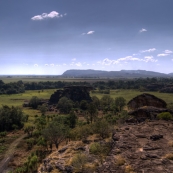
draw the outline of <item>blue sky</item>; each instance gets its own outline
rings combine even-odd
[[[69,69],[91,69],[111,71],[128,70],[136,70],[138,69],[169,73],[173,72],[173,24],[172,20],[173,12],[173,0],[30,0],[26,1],[22,0],[0,0],[0,74],[45,74],[58,75]]]

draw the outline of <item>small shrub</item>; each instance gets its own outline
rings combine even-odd
[[[0,145],[0,153],[2,153],[6,150],[6,146],[2,145]]]
[[[84,170],[85,164],[86,166],[87,160],[88,160],[86,155],[84,154],[78,153],[80,154],[76,154],[72,159],[71,165],[77,170],[75,171],[79,171],[83,172]]]
[[[99,143],[92,143],[90,146],[90,152],[91,154],[95,154],[96,155],[101,153],[102,147]]]
[[[173,116],[168,112],[163,112],[157,115],[158,120],[159,119],[164,120],[172,120],[173,118]]]
[[[0,132],[0,137],[4,138],[5,136],[6,138],[7,132],[5,130],[4,132]]]
[[[99,155],[102,156],[100,155],[105,156],[109,153],[110,149],[109,145],[107,144],[93,143],[90,145],[90,150],[89,150],[91,154]]]

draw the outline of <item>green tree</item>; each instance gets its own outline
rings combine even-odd
[[[30,125],[26,127],[25,126],[24,132],[28,134],[29,137],[32,137],[33,132],[35,128],[35,127]]]
[[[88,102],[86,100],[82,100],[80,103],[80,109],[85,110],[83,111],[87,110],[88,106]]]
[[[126,100],[122,97],[119,97],[115,98],[115,105],[118,107],[119,111],[122,111],[123,107],[126,105]]]
[[[95,108],[99,109],[100,103],[100,101],[98,97],[96,96],[92,96],[91,98],[93,102],[93,104],[97,107]]]
[[[112,130],[112,126],[104,119],[103,119],[96,121],[93,125],[94,133],[95,133],[99,134],[102,139],[109,137],[110,134]]]
[[[34,123],[35,123],[37,129],[39,130],[43,130],[45,128],[46,124],[46,118],[43,116],[39,117],[36,118]]]
[[[100,102],[102,107],[102,109],[106,109],[105,108],[109,110],[113,102],[113,97],[112,99],[109,95],[105,95],[101,98]]]
[[[66,97],[62,97],[59,101],[57,105],[57,107],[60,111],[62,113],[68,114],[71,110],[73,106],[73,102],[71,100]]]
[[[43,137],[52,144],[56,144],[55,145],[57,149],[59,145],[62,141],[64,141],[68,134],[68,127],[63,124],[62,124],[55,122],[51,122],[46,129],[45,128],[42,132]]]
[[[71,128],[75,128],[77,121],[77,117],[75,113],[73,112],[75,111],[71,111],[68,117],[69,127]]]
[[[88,110],[87,108],[88,114],[87,113],[86,117],[91,124],[92,124],[93,120],[95,120],[98,114],[98,112],[96,106],[91,102],[88,106]]]
[[[21,109],[22,108],[12,106],[11,108],[7,106],[2,106],[2,108],[0,108],[0,131],[6,131],[13,130],[14,127],[18,127],[20,129],[22,128],[24,124],[23,123],[23,117],[24,115]]]
[[[29,102],[29,106],[33,108],[33,109],[37,109],[38,105],[40,104],[40,100],[37,96],[33,96],[30,100]]]
[[[46,112],[48,109],[48,108],[47,104],[42,104],[44,105],[39,105],[38,108],[42,114],[44,116]]]

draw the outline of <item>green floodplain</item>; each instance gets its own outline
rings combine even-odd
[[[23,101],[28,101],[34,96],[36,96],[41,99],[49,99],[51,95],[52,94],[57,90],[55,89],[46,89],[44,90],[33,90],[25,91],[25,93],[15,94],[8,95],[6,94],[0,95],[0,105],[17,106],[23,106],[21,105],[25,102]],[[111,90],[110,93],[105,95],[109,95],[113,98],[119,97],[121,96],[125,98],[127,102],[138,95],[144,93],[137,90],[125,90],[122,89],[118,90]],[[148,92],[146,93],[152,94],[164,100],[168,104],[172,103],[173,93],[166,93],[152,92]],[[92,93],[91,91],[90,96],[96,96],[100,99],[104,94],[96,93]],[[24,108],[24,110],[26,109],[28,108]]]

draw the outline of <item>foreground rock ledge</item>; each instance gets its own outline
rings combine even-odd
[[[103,164],[99,164],[95,170],[95,172],[102,173],[104,172],[109,173],[123,173],[128,172],[143,173],[155,173],[153,172],[162,173],[172,173],[173,171],[173,125],[173,121],[148,121],[150,122],[145,122],[135,125],[134,124],[128,125],[124,125],[116,130],[116,135],[118,136],[118,140],[116,140],[110,153],[103,162]],[[76,152],[75,148],[79,147],[79,142],[75,142],[71,141],[67,146],[63,146],[59,153],[58,151],[53,153],[48,157],[46,162],[41,165],[38,172],[70,172],[74,172],[73,168],[69,164],[69,160],[74,156],[72,155]],[[90,159],[90,163],[88,164],[93,164],[97,162],[97,157],[89,153],[89,148],[90,144],[83,144],[84,150],[80,151],[87,154]],[[43,169],[45,166],[50,169],[46,171]],[[120,164],[120,158],[124,160]],[[153,137],[156,137],[156,140],[153,140]]]

